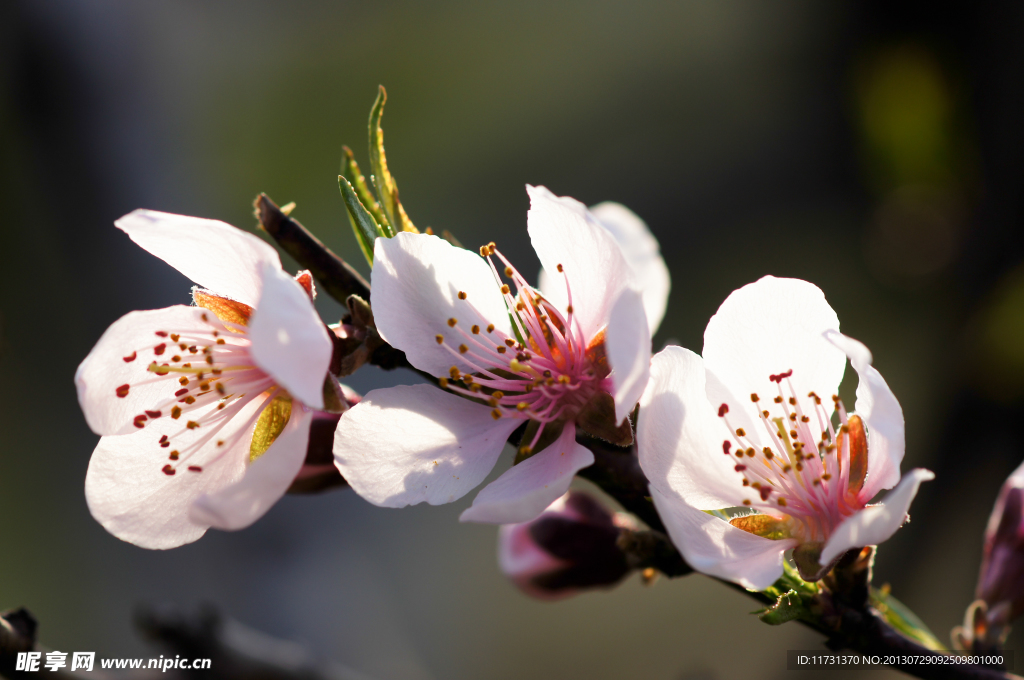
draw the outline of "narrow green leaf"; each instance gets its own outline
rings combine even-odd
[[[386,92],[383,86],[379,86],[379,93],[371,111],[369,122],[369,140],[372,177],[376,189],[389,223],[394,226],[395,231],[409,231],[418,234],[418,230],[413,224],[400,203],[397,185],[387,166],[383,140],[383,131],[381,125],[381,120],[386,99]]]
[[[890,625],[905,636],[932,650],[941,651],[945,648],[934,634],[908,607],[884,590],[872,588],[870,594],[870,602]]]
[[[794,591],[790,591],[779,597],[775,604],[757,613],[759,619],[770,625],[778,625],[807,616],[809,613],[800,596]]]
[[[346,146],[342,146],[343,153],[341,167],[341,174],[352,185],[359,200],[380,225],[390,224],[383,212],[380,205],[373,195],[359,166],[355,160],[351,149]]]
[[[394,235],[389,226],[386,232],[374,219],[359,200],[352,186],[346,178],[339,176],[339,187],[354,231],[362,251],[372,268],[374,243],[376,237],[390,237]]]

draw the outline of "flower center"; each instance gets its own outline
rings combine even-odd
[[[789,518],[788,532],[806,542],[825,540],[842,520],[863,508],[867,499],[862,499],[860,492],[866,475],[867,447],[864,425],[860,417],[848,415],[839,396],[831,396],[839,423],[838,430],[833,425],[831,415],[822,404],[822,399],[812,391],[801,400],[793,387],[792,370],[769,377],[778,387],[778,394],[768,403],[755,394],[749,395],[770,445],[758,447],[742,428],[733,427],[728,416],[729,406],[722,403],[718,412],[731,434],[723,443],[723,454],[736,457],[735,471],[739,474],[742,485],[751,494],[742,504],[776,516],[781,513]]]
[[[175,475],[177,465],[187,465],[188,471],[202,473],[202,465],[188,463],[196,453],[210,442],[215,440],[217,449],[225,452],[248,432],[249,426],[259,418],[263,408],[257,410],[242,427],[232,427],[230,434],[220,438],[224,426],[247,404],[260,397],[268,402],[281,391],[267,374],[255,365],[250,354],[250,343],[245,324],[220,318],[216,313],[204,312],[200,317],[206,327],[177,332],[172,329],[155,331],[154,345],[136,349],[122,359],[127,363],[143,360],[145,354],[152,353],[153,358],[145,369],[148,377],[116,387],[116,395],[124,399],[134,388],[145,388],[148,393],[157,392],[151,407],[134,417],[134,426],[141,429],[154,420],[167,417],[179,423],[181,427],[159,436],[158,446],[168,450],[168,460],[161,470],[168,475]],[[219,454],[205,464],[218,460]]]
[[[492,415],[496,420],[505,417],[537,421],[541,425],[526,449],[532,450],[547,423],[573,419],[600,391],[609,389],[605,382],[609,373],[601,340],[603,333],[588,345],[573,311],[571,289],[562,265],[557,266],[565,281],[568,304],[565,315],[533,288],[491,242],[479,250],[490,266],[506,304],[512,324],[513,335],[508,335],[491,324],[484,328],[474,325],[466,332],[454,317],[447,321],[454,338],[439,334],[435,338],[436,342],[472,368],[472,373],[464,373],[456,366],[451,367],[449,377],[440,379],[441,387],[468,397],[484,401],[492,407]],[[504,267],[502,272],[516,286],[515,296],[508,284],[504,284],[494,261],[496,257]],[[459,291],[458,296],[473,312],[477,311],[465,292]]]

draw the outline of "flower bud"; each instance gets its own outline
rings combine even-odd
[[[994,610],[1000,605],[1009,607],[1008,620],[1012,620],[1024,613],[1024,463],[1011,474],[1002,487],[986,529],[982,563],[976,595],[987,603],[989,609]]]
[[[627,516],[610,512],[590,496],[582,492],[571,490],[554,502],[537,518],[528,522],[500,526],[498,540],[498,557],[500,568],[523,592],[539,599],[554,600],[570,596],[584,589],[613,586],[630,572],[626,557],[616,543],[621,531],[633,525]]]

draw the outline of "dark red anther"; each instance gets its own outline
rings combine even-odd
[[[727,404],[723,403],[719,408],[718,413],[718,417],[722,417],[729,412],[729,408]]]
[[[156,331],[155,334],[159,337],[167,337],[168,333],[164,331]]]
[[[174,393],[174,396],[179,397],[180,397],[188,393],[189,390],[186,388],[182,388],[184,389],[180,389]]]
[[[137,358],[137,352],[133,351],[130,355],[123,357],[123,361],[127,363],[133,361]]]
[[[759,490],[760,495],[762,501],[767,501],[773,490],[770,486],[761,486]]]
[[[733,468],[738,472],[742,472],[746,470],[746,466],[742,464],[738,464]]]
[[[162,412],[158,410],[147,410],[144,412],[149,418],[153,418],[153,419],[161,417]]]
[[[115,392],[117,397],[122,398],[126,397],[129,393],[130,389],[130,384],[124,384],[116,388]]]
[[[135,417],[133,423],[135,427],[139,428],[143,428],[148,418],[145,414],[140,414]]]
[[[161,355],[165,352],[166,348],[166,343],[162,343],[154,347],[154,353],[157,355]]]
[[[200,466],[195,465],[191,465],[186,468],[190,471],[195,472],[202,472],[202,467]]]
[[[166,464],[162,469],[162,472],[169,476],[173,476],[175,474],[175,470],[174,469],[170,464]]]
[[[723,452],[727,455],[729,455],[731,447],[731,443],[727,440],[723,441]]]

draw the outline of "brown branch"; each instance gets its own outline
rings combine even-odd
[[[256,216],[262,228],[290,255],[319,281],[327,293],[344,306],[349,295],[356,295],[369,300],[370,287],[364,278],[346,262],[330,250],[301,224],[283,213],[267,195],[261,193],[254,202]]]
[[[591,450],[595,457],[595,463],[577,473],[594,483],[655,531],[623,534],[624,549],[639,566],[655,568],[671,577],[685,575],[693,571],[664,534],[664,526],[650,498],[647,480],[640,467],[634,446],[620,447],[578,431],[577,442]],[[824,588],[819,603],[828,613],[813,620],[800,619],[801,623],[827,636],[826,646],[833,650],[847,649],[863,654],[898,657],[911,655],[937,657],[942,655],[907,638],[892,628],[867,602],[865,597],[854,596],[851,602],[847,593],[832,593]],[[896,662],[890,665],[911,675],[929,680],[1003,680],[1019,677],[993,668],[972,665],[910,664]],[[774,603],[773,599],[764,593],[747,590],[733,583],[716,579],[765,605]],[[861,589],[850,589],[859,594]]]
[[[187,660],[210,659],[209,669],[154,669],[144,668],[118,671],[100,670],[100,655],[96,657],[92,671],[69,671],[71,659],[67,659],[68,666],[55,672],[45,671],[45,676],[60,680],[109,680],[114,677],[132,680],[186,680],[360,680],[371,680],[362,673],[335,663],[318,660],[302,645],[273,638],[207,609],[194,615],[186,615],[174,609],[157,610],[145,608],[136,615],[136,627],[144,637],[165,650],[164,658],[173,659],[177,656]],[[0,676],[11,680],[37,678],[44,669],[46,650],[36,642],[36,620],[26,609],[0,613]],[[15,671],[18,652],[44,651],[38,672]]]

